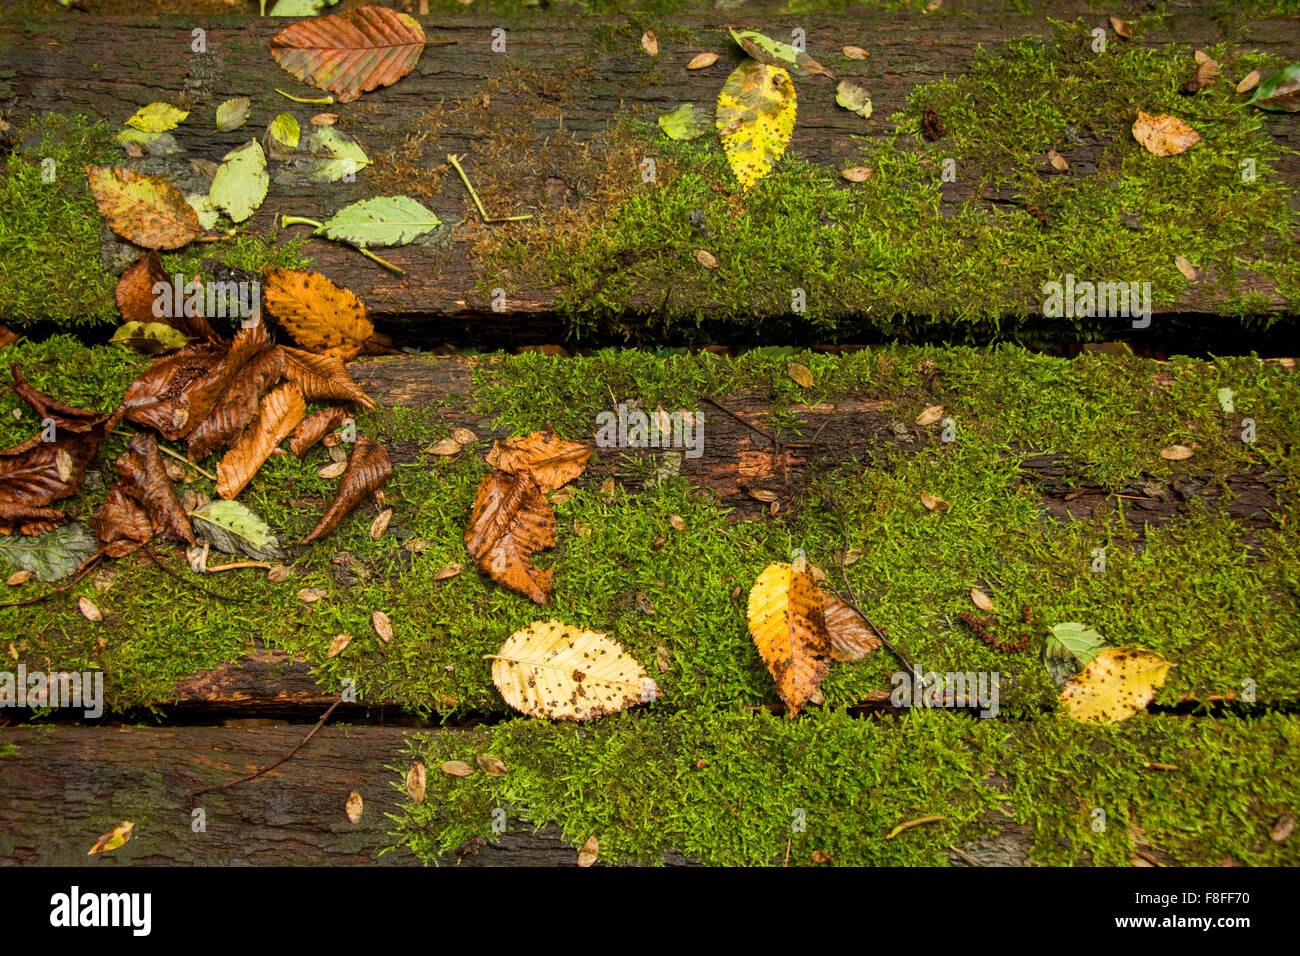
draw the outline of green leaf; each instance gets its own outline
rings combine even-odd
[[[195,211],[204,230],[211,230],[215,225],[220,211],[215,207],[207,194],[190,193],[185,195],[185,199]]]
[[[439,226],[441,222],[435,214],[410,197],[394,197],[378,197],[353,203],[345,207],[324,223],[317,233],[361,247],[402,245]]]
[[[847,80],[841,80],[837,86],[836,101],[839,106],[866,119],[870,118],[872,111],[872,104],[869,91],[862,87]]]
[[[279,0],[270,12],[269,16],[281,16],[308,17],[316,15],[327,6],[333,6],[339,0]]]
[[[260,145],[254,140],[228,153],[215,175],[209,190],[209,196],[213,204],[227,213],[233,222],[238,223],[248,219],[259,207],[266,196],[269,184],[265,155]]]
[[[1217,398],[1223,412],[1232,414],[1235,410],[1235,393],[1233,389],[1226,387],[1217,390]]]
[[[300,138],[300,128],[297,119],[289,113],[280,113],[272,120],[269,129],[270,135],[280,143],[292,149],[297,149]]]
[[[1300,112],[1300,63],[1296,63],[1282,69],[1271,75],[1257,87],[1248,103],[1263,109],[1293,112]]]
[[[145,133],[161,133],[173,129],[189,115],[187,111],[181,110],[167,103],[155,102],[142,107],[126,121],[127,125]]]
[[[94,537],[80,524],[70,524],[38,536],[12,535],[0,536],[0,557],[18,569],[31,571],[38,581],[50,584],[71,576],[82,563],[96,553],[97,545]]]
[[[731,35],[748,55],[759,62],[774,67],[789,67],[801,72],[815,73],[831,77],[832,73],[806,54],[797,50],[791,45],[777,41],[755,31],[748,30],[740,31],[730,29]]]
[[[196,533],[208,540],[213,547],[228,554],[244,554],[256,560],[278,560],[284,556],[279,543],[266,524],[260,517],[238,501],[217,499],[190,513]]]
[[[1074,658],[1080,666],[1085,666],[1094,658],[1104,645],[1104,640],[1098,632],[1080,623],[1068,622],[1052,626],[1050,634],[1046,641],[1045,654],[1048,658],[1066,659]]]
[[[310,178],[322,182],[331,182],[338,181],[349,175],[354,175],[371,162],[358,143],[330,126],[318,128],[310,140],[311,153],[319,155],[323,154],[329,157],[316,163],[309,173]]]
[[[243,125],[249,114],[251,106],[251,99],[246,96],[242,96],[229,99],[221,103],[216,109],[216,130],[220,132],[232,131]]]
[[[161,156],[179,153],[182,149],[172,134],[168,133],[147,133],[128,127],[120,131],[115,138],[117,143],[124,147],[135,145],[140,147],[151,155]]]
[[[180,348],[190,342],[191,338],[164,323],[131,321],[120,326],[110,341],[115,344],[143,353],[154,355]]]
[[[711,122],[706,113],[693,104],[683,104],[674,110],[658,117],[658,125],[669,138],[682,141],[694,139],[708,131]]]

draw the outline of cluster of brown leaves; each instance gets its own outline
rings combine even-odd
[[[747,616],[751,635],[776,684],[778,694],[786,707],[788,716],[793,717],[809,702],[819,702],[819,688],[832,662],[857,660],[881,645],[880,638],[857,610],[833,593],[820,588],[813,568],[802,558],[793,564],[772,564],[761,573],[750,591]]]
[[[494,444],[485,461],[495,469],[479,484],[465,536],[467,550],[480,569],[495,581],[544,605],[550,603],[552,569],[542,571],[531,564],[531,555],[555,544],[555,516],[547,495],[582,474],[591,451],[586,444],[561,440],[547,433],[539,432]]]

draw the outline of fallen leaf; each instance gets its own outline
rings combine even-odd
[[[1295,816],[1292,812],[1288,811],[1278,818],[1273,827],[1270,833],[1270,839],[1276,843],[1281,843],[1288,839],[1295,830],[1296,822]]]
[[[922,114],[921,129],[923,137],[928,141],[935,141],[941,138],[946,134],[946,130],[937,113],[933,108],[926,108]]]
[[[277,33],[268,43],[272,56],[281,67],[304,83],[335,94],[341,103],[351,102],[365,92],[395,83],[414,69],[425,46],[425,34],[417,21],[408,15],[384,7],[364,6],[344,13],[313,18],[296,23]]]
[[[391,461],[384,448],[365,436],[358,435],[334,499],[320,521],[300,543],[307,544],[320,539],[331,533],[346,514],[350,513],[362,500],[381,488],[392,475]]]
[[[365,306],[353,293],[319,274],[299,269],[269,269],[264,274],[262,297],[268,310],[302,348],[321,354],[332,355],[344,360],[354,358],[374,332],[373,325],[366,316]]]
[[[220,496],[227,499],[236,497],[253,477],[280,442],[294,430],[305,415],[305,405],[301,392],[295,384],[285,384],[267,394],[261,401],[256,418],[252,421],[238,440],[224,455],[217,466],[217,491]]]
[[[313,125],[322,126],[330,126],[337,122],[338,118],[338,114],[326,112],[313,115],[309,120]]]
[[[798,71],[833,77],[832,73],[805,53],[796,49],[792,45],[777,41],[755,31],[750,30],[738,31],[730,28],[730,34],[752,59],[763,65],[776,68],[793,68]]]
[[[555,520],[553,511],[531,470],[522,470],[514,475],[498,470],[485,477],[479,485],[464,540],[468,551],[478,567],[494,581],[541,604],[549,604],[553,569],[539,570],[531,565],[531,554],[555,544]]]
[[[249,219],[261,205],[267,194],[270,180],[266,165],[266,157],[261,146],[255,139],[226,154],[209,188],[209,197],[213,204],[226,213],[235,224]]]
[[[879,636],[853,607],[830,591],[821,590],[825,626],[829,638],[831,655],[834,661],[852,661],[860,659],[880,647],[882,642]]]
[[[120,847],[130,840],[133,833],[134,823],[130,821],[124,821],[116,824],[97,839],[87,855],[95,855],[114,850]]]
[[[797,564],[771,564],[759,576],[750,591],[747,618],[750,633],[776,684],[778,695],[785,704],[789,718],[795,717],[819,686],[831,663],[831,644],[826,625],[821,591],[804,561]]]
[[[289,448],[294,455],[300,457],[324,437],[344,423],[351,416],[347,410],[338,406],[333,406],[322,409],[303,419],[290,437]]]
[[[870,93],[865,87],[846,79],[840,81],[837,86],[836,97],[837,105],[866,119],[870,118],[873,108]]]
[[[1111,26],[1117,35],[1128,40],[1132,35],[1130,25],[1124,20],[1112,14],[1109,18]]]
[[[784,68],[746,59],[730,74],[718,96],[715,123],[732,171],[744,190],[770,172],[786,149],[796,121],[797,97],[789,74]]]
[[[462,761],[452,760],[441,764],[440,769],[443,773],[451,776],[462,777],[466,777],[472,775],[474,771],[470,765]]]
[[[299,591],[296,598],[303,603],[314,603],[327,596],[328,592],[324,589],[318,588],[306,588]]]
[[[348,796],[345,805],[345,812],[350,822],[355,825],[359,825],[363,812],[363,801],[361,796],[358,791],[352,790]]]
[[[929,493],[922,493],[919,497],[922,504],[929,510],[942,512],[948,510],[950,506],[948,502],[939,497]]]
[[[112,557],[120,557],[135,550],[157,533],[167,540],[183,542],[191,546],[195,544],[194,534],[167,475],[155,436],[147,432],[138,432],[132,438],[128,448],[114,464],[120,480],[113,490],[131,501],[148,518],[144,526],[148,532],[142,541],[138,541],[139,519],[131,513],[135,510],[110,493],[108,503],[91,519],[104,550]],[[127,521],[125,530],[116,523],[125,513]]]
[[[317,232],[335,240],[346,242],[361,248],[392,246],[407,244],[439,227],[442,223],[438,216],[415,200],[405,196],[391,197],[375,197],[355,202],[344,207],[323,223]]]
[[[810,859],[814,864],[823,865],[833,862],[831,856],[823,849],[816,849],[810,855]]]
[[[971,588],[970,593],[971,600],[979,609],[990,613],[994,613],[994,606],[987,594],[978,588]]]
[[[642,34],[641,41],[641,45],[647,54],[653,57],[658,55],[658,46],[657,39],[653,31],[647,30]]]
[[[1193,282],[1197,280],[1197,271],[1186,257],[1179,255],[1175,257],[1175,264],[1184,277]]]
[[[292,348],[280,346],[284,359],[284,378],[299,386],[306,401],[353,401],[370,410],[376,409],[375,403],[355,382],[347,372],[341,359],[335,355],[320,355]]]
[[[320,182],[337,182],[349,176],[354,176],[371,163],[360,144],[331,126],[321,126],[316,129],[308,143],[308,150],[314,156],[321,157],[309,169],[307,174],[310,179]]]
[[[842,52],[845,57],[855,60],[865,60],[869,55],[868,51],[858,46],[849,45],[842,48]]]
[[[326,652],[326,657],[331,658],[335,657],[348,647],[352,640],[352,635],[346,633],[342,633],[335,636]]]
[[[463,449],[462,444],[451,437],[442,439],[427,449],[427,453],[437,456],[449,456],[459,454]]]
[[[143,323],[137,322],[129,322],[119,326],[109,342],[145,354],[155,355],[181,348],[192,340],[168,324],[156,322]]]
[[[378,514],[372,523],[370,530],[370,536],[373,540],[377,540],[382,537],[388,526],[393,514],[393,508],[385,508],[385,509]]]
[[[508,769],[505,763],[498,758],[488,754],[478,754],[475,759],[478,767],[490,776],[501,776],[507,773]]]
[[[161,264],[161,260],[156,251],[149,250],[123,272],[115,288],[115,299],[123,321],[145,324],[162,321],[183,332],[188,331],[184,317],[171,318],[154,314],[154,307],[159,298],[153,290],[156,284],[170,281]]]
[[[83,617],[92,622],[97,623],[102,622],[103,618],[102,611],[88,598],[83,596],[78,599],[78,608]]]
[[[863,182],[870,178],[873,172],[872,167],[860,166],[849,167],[841,171],[841,177],[850,182]]]
[[[238,128],[245,122],[249,114],[251,106],[251,99],[245,95],[225,100],[216,108],[216,131],[221,132],[228,132]]]
[[[802,388],[812,388],[814,385],[814,380],[812,374],[808,368],[800,363],[787,363],[786,369],[788,376]]]
[[[692,70],[704,69],[716,63],[718,59],[718,54],[711,52],[703,52],[694,56],[687,65],[687,69]]]
[[[592,866],[598,860],[599,850],[599,842],[596,836],[594,835],[588,838],[580,849],[578,857],[578,866],[584,868]]]
[[[463,427],[456,427],[451,430],[451,437],[458,442],[463,445],[471,444],[477,440],[475,433],[471,430]]]
[[[922,410],[915,419],[915,424],[922,427],[930,425],[940,421],[943,416],[945,406],[941,405],[931,405]]]
[[[343,474],[347,467],[347,463],[345,459],[344,461],[336,461],[322,467],[317,471],[318,477],[327,480],[331,480],[338,477]]]
[[[127,125],[145,133],[161,133],[176,128],[190,113],[164,102],[154,102],[142,107],[126,120]]]
[[[765,489],[751,489],[748,493],[751,498],[766,503],[777,501],[778,497],[777,493],[773,491]]]
[[[656,648],[656,663],[661,673],[665,673],[669,670],[671,662],[671,653],[663,646],[661,645]]]
[[[702,110],[693,104],[683,104],[668,113],[659,116],[657,122],[661,130],[671,139],[679,141],[687,141],[695,139],[707,132],[711,126],[710,117]]]
[[[1201,137],[1194,129],[1180,119],[1169,114],[1151,115],[1138,110],[1138,116],[1132,127],[1132,132],[1136,140],[1152,154],[1161,157],[1173,156],[1186,151],[1200,141]]]
[[[464,566],[458,563],[453,563],[444,566],[437,571],[432,578],[436,581],[445,580],[460,574]]]
[[[1260,71],[1256,69],[1249,72],[1235,87],[1235,92],[1239,93],[1245,93],[1250,91],[1256,87],[1260,81],[1261,77]]]
[[[1174,461],[1185,460],[1192,457],[1194,453],[1192,449],[1184,445],[1175,444],[1160,450],[1160,457],[1167,460]]]
[[[1059,698],[1067,714],[1075,720],[1112,723],[1126,718],[1145,708],[1155,696],[1156,691],[1164,682],[1172,663],[1155,652],[1135,647],[1121,647],[1102,650],[1088,664],[1082,672],[1067,682]]]
[[[1198,51],[1198,66],[1193,75],[1181,88],[1182,92],[1189,94],[1195,93],[1212,83],[1218,76],[1220,72],[1220,66],[1218,62]]]
[[[1052,626],[1046,640],[1044,651],[1045,657],[1063,660],[1074,659],[1081,667],[1087,665],[1099,652],[1104,645],[1104,640],[1098,632],[1078,622],[1066,622]]]
[[[586,443],[564,440],[536,431],[526,436],[511,438],[495,444],[485,459],[487,464],[507,473],[531,472],[539,487],[545,492],[554,491],[581,475],[585,469],[592,450]]]
[[[20,534],[0,536],[0,558],[20,569],[8,579],[9,586],[16,586],[34,577],[41,583],[54,583],[71,577],[83,563],[94,555],[98,546],[94,537],[80,524],[69,524],[35,535]],[[0,514],[0,525],[5,521]]]
[[[282,377],[284,366],[283,352],[271,344],[265,326],[259,322],[253,328],[240,328],[229,351],[212,373],[183,390],[188,413],[186,447],[188,460],[196,461],[217,450],[235,443],[257,415],[264,396]]]
[[[715,269],[719,268],[719,262],[713,254],[706,250],[700,249],[694,250],[694,256],[698,263],[702,266],[709,269]]]
[[[426,769],[423,763],[417,762],[408,770],[406,777],[406,792],[414,804],[419,805],[423,803],[426,791]]]
[[[298,121],[291,113],[281,113],[272,119],[268,127],[268,135],[281,146],[291,150],[296,149],[299,145],[301,133]]]
[[[382,643],[387,644],[392,642],[394,636],[394,632],[390,617],[384,612],[377,610],[372,612],[371,619],[372,625],[377,635]]]
[[[1052,167],[1059,172],[1066,172],[1069,168],[1069,164],[1062,155],[1052,148],[1047,151],[1047,157]]]
[[[678,531],[686,531],[687,525],[684,519],[677,515],[670,515],[668,519],[671,526]]]
[[[140,174],[128,169],[108,167],[87,167],[88,180],[98,210],[113,231],[124,238],[147,249],[175,249],[187,244],[203,232],[196,213],[176,187],[161,177]]]
[[[19,586],[25,583],[33,577],[33,572],[29,570],[21,570],[10,575],[6,580],[6,585],[12,587]]]
[[[509,706],[531,716],[555,719],[587,720],[659,698],[660,690],[640,665],[617,642],[603,634],[551,620],[534,622],[514,633],[491,658],[494,683]]]

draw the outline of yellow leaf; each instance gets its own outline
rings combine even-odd
[[[114,850],[122,846],[130,839],[133,832],[134,823],[130,821],[124,821],[116,824],[98,838],[86,855],[95,855]]]
[[[1166,157],[1179,154],[1186,151],[1202,139],[1197,131],[1178,118],[1168,114],[1152,115],[1139,111],[1138,116],[1132,127],[1133,137],[1153,154],[1160,157]]]
[[[269,311],[301,347],[311,352],[334,356],[346,361],[356,357],[363,345],[374,333],[373,325],[366,316],[365,306],[352,292],[337,285],[324,276],[304,270],[292,269],[272,269],[265,272],[262,291],[263,299]]]
[[[1076,720],[1085,721],[1093,720],[1110,723],[1125,719],[1147,706],[1154,697],[1157,688],[1163,684],[1172,663],[1155,652],[1135,647],[1121,647],[1102,650],[1081,672],[1065,684],[1060,699],[1067,714]]]
[[[616,642],[605,635],[552,620],[535,622],[514,633],[491,659],[493,680],[508,705],[531,716],[559,719],[588,720],[660,697],[660,690],[637,661]]]
[[[815,384],[811,371],[805,366],[798,363],[788,363],[786,368],[790,378],[803,388],[812,388]]]
[[[126,121],[126,124],[142,132],[153,134],[165,132],[173,129],[188,116],[188,112],[163,102],[155,102],[142,107]]]
[[[731,167],[742,187],[747,189],[771,170],[786,148],[795,125],[796,113],[796,95],[790,75],[784,68],[764,64],[747,58],[729,76],[718,96],[716,114],[716,126]]]
[[[750,591],[747,615],[750,633],[776,684],[777,689],[790,717],[796,716],[818,688],[830,665],[832,648],[825,621],[821,591],[806,563],[801,561],[798,566],[783,563],[771,565],[761,573]]]
[[[175,186],[162,177],[139,174],[131,170],[108,167],[87,167],[88,181],[99,212],[115,233],[144,248],[168,250],[183,247],[203,231],[197,213]]]

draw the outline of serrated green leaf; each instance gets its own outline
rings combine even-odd
[[[1260,83],[1247,103],[1263,109],[1292,112],[1300,112],[1300,63],[1296,63],[1279,70]]]
[[[251,106],[251,99],[245,95],[226,100],[217,107],[216,114],[216,129],[220,132],[232,131],[243,125],[249,114]]]
[[[331,182],[338,181],[349,175],[354,175],[371,162],[358,143],[330,126],[318,128],[310,140],[310,149],[313,154],[323,154],[328,157],[317,162],[309,172],[310,178],[322,182]]]
[[[179,331],[164,323],[131,321],[120,326],[110,341],[115,344],[146,354],[154,355],[180,348],[189,343],[192,339]]]
[[[232,151],[226,155],[213,180],[209,190],[209,197],[216,207],[226,212],[233,222],[238,223],[248,219],[260,206],[266,196],[269,184],[265,155],[259,143],[254,140]]]
[[[1049,658],[1067,659],[1072,657],[1081,666],[1085,666],[1094,658],[1104,645],[1104,640],[1099,633],[1083,624],[1076,622],[1068,622],[1052,626],[1051,633],[1046,640],[1045,655]]]
[[[166,103],[156,102],[142,107],[126,121],[127,125],[145,133],[161,133],[173,129],[188,116],[188,112]]]
[[[751,30],[737,31],[730,28],[731,35],[750,57],[759,62],[770,66],[795,69],[796,71],[821,74],[829,77],[834,75],[818,62],[789,44],[774,40],[760,33]]]
[[[872,103],[869,91],[862,87],[847,80],[841,80],[837,86],[836,101],[839,106],[866,119],[870,118],[872,111]]]
[[[140,147],[151,155],[161,156],[179,153],[182,149],[172,134],[166,132],[160,133],[147,133],[128,127],[120,131],[115,138],[117,143],[124,147],[135,145]]]
[[[1224,413],[1233,413],[1235,410],[1235,393],[1233,389],[1226,387],[1217,390],[1217,398],[1221,408]]]
[[[718,132],[732,169],[743,188],[747,189],[771,170],[786,148],[795,124],[796,112],[796,95],[791,77],[785,69],[746,58],[729,76],[718,96],[716,118]]]
[[[348,242],[360,247],[402,245],[439,226],[441,222],[435,214],[410,197],[378,197],[353,203],[340,210],[317,230],[332,239]]]
[[[238,501],[215,499],[190,514],[196,534],[208,540],[212,546],[225,553],[246,555],[256,560],[270,561],[283,558],[283,551],[269,527],[260,517]]]
[[[271,122],[269,128],[270,136],[291,149],[297,149],[300,138],[300,128],[297,119],[289,113],[280,113]]]
[[[279,0],[270,11],[269,16],[300,17],[310,17],[319,13],[326,7],[335,5],[339,0]]]
[[[18,569],[31,571],[37,580],[46,583],[53,583],[71,576],[81,564],[95,554],[98,547],[94,537],[81,524],[70,524],[43,534],[34,536],[16,535],[0,536],[0,558]]]
[[[710,124],[706,113],[693,104],[683,104],[674,110],[658,117],[658,125],[669,138],[682,141],[691,140],[707,132]]]
[[[207,194],[191,193],[185,195],[185,199],[195,211],[204,230],[210,230],[215,226],[219,212]]]

